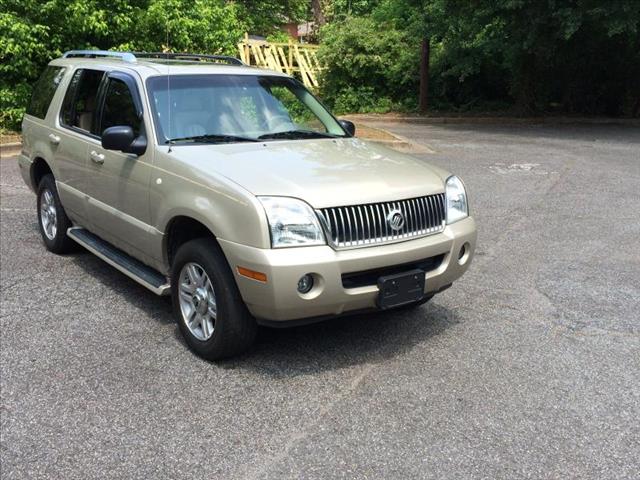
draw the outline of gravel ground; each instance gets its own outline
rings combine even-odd
[[[284,331],[263,329],[251,354],[215,365],[192,356],[180,338],[168,304],[86,252],[60,257],[45,252],[36,229],[35,198],[21,182],[14,158],[0,161],[1,205],[1,354],[1,475],[3,479],[184,478],[319,478],[640,478],[640,128],[614,126],[428,126],[386,122],[374,124],[430,147],[435,153],[418,157],[458,173],[466,182],[479,228],[478,253],[468,273],[454,286],[417,310],[364,316]]]

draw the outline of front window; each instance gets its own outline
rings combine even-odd
[[[110,78],[106,91],[104,104],[102,112],[100,131],[102,132],[109,127],[122,125],[131,127],[136,137],[141,133],[141,121],[136,110],[132,94],[127,85],[121,79]]]
[[[297,81],[284,77],[248,75],[201,75],[154,76],[148,79],[147,85],[160,145],[199,142],[218,143],[283,139],[298,139],[346,136],[340,125],[319,101]]]
[[[63,102],[61,114],[61,121],[62,125],[79,129],[88,133],[96,133],[94,127],[94,118],[96,113],[98,90],[105,72],[100,70],[82,69],[78,69],[74,74],[71,80]]]

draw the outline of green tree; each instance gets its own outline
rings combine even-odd
[[[362,71],[362,76],[350,76],[350,86],[339,87],[342,91],[367,89],[377,91],[386,89],[379,75],[371,76],[358,66],[364,63],[376,64],[385,50],[395,50],[393,30],[402,34],[407,49],[417,49],[420,38],[429,37],[432,49],[430,93],[433,104],[455,109],[482,108],[492,104],[501,106],[510,105],[522,113],[556,110],[571,113],[618,115],[640,113],[640,2],[636,0],[494,0],[487,2],[472,0],[382,0],[371,9],[370,37],[379,36],[376,51],[363,47],[352,68],[355,73]],[[340,73],[352,70],[345,60],[329,54],[326,76],[330,83]],[[340,38],[353,39],[350,28],[327,26],[333,44],[341,44]],[[408,54],[396,56],[392,63],[410,69],[405,78],[415,78],[419,64],[406,65]],[[405,82],[407,96],[417,96],[418,83]],[[341,94],[330,87],[327,91],[333,98]],[[390,42],[385,45],[379,43],[384,37]]]
[[[310,4],[309,0],[237,0],[237,5],[247,25],[247,31],[253,34],[268,36],[278,32],[282,24],[293,22],[298,22],[308,19],[310,12]]]
[[[138,12],[137,32],[130,41],[117,45],[118,48],[146,51],[203,52],[214,54],[236,54],[237,50],[236,44],[246,30],[246,25],[240,18],[240,10],[236,4],[209,0],[152,0],[146,10]]]
[[[71,49],[124,49],[158,51],[163,50],[237,54],[236,44],[246,29],[267,20],[252,17],[247,3],[219,0],[50,0],[43,2],[32,0],[0,0],[0,128],[17,128],[31,93],[31,87],[48,61]],[[291,1],[292,8],[300,2]],[[253,13],[260,15],[265,12],[261,10]]]
[[[75,48],[109,48],[125,41],[133,36],[135,25],[135,19],[144,4],[120,0],[52,0],[43,3],[32,0],[3,0],[0,4],[0,110],[0,128],[17,128],[31,93],[32,85],[48,61],[61,55],[63,51]]]
[[[404,31],[376,23],[369,15],[362,17],[348,17],[339,22],[333,22],[324,27],[321,34],[321,47],[319,53],[321,61],[329,67],[322,77],[322,95],[339,111],[384,111],[389,109],[394,102],[410,99],[406,91],[408,87],[412,89],[417,80],[417,72],[415,66],[419,59],[416,42]]]

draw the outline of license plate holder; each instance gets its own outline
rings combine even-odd
[[[407,272],[379,277],[378,282],[379,293],[377,303],[379,308],[383,310],[416,302],[422,299],[424,295],[425,285],[425,272],[419,269],[415,269]]]

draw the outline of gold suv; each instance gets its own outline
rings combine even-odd
[[[337,119],[297,80],[279,73],[247,67],[234,57],[93,51],[72,51],[50,63],[37,84],[22,125],[24,146],[18,162],[24,179],[37,193],[38,224],[47,250],[62,254],[78,243],[158,295],[172,295],[175,317],[189,346],[201,357],[215,359],[239,353],[253,343],[258,323],[276,327],[303,323],[351,312],[419,305],[451,285],[469,266],[476,243],[476,226],[469,214],[465,187],[459,178],[414,158],[355,138],[353,123]]]

